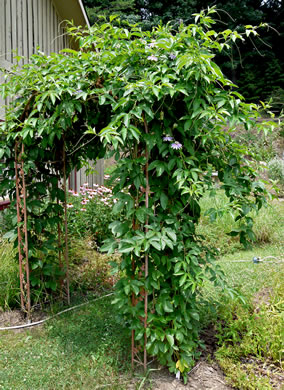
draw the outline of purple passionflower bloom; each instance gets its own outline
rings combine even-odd
[[[171,60],[175,60],[176,59],[176,55],[174,53],[170,53],[169,56],[169,57]]]
[[[152,55],[150,56],[148,56],[147,59],[153,61],[158,61],[158,58],[156,56]]]
[[[174,149],[176,149],[177,150],[182,148],[182,144],[176,141],[175,142],[171,144],[171,148]]]
[[[76,96],[77,95],[83,92],[83,90],[79,89],[75,91]]]
[[[173,137],[169,136],[165,136],[164,138],[163,136],[163,141],[165,141],[169,142],[173,141]]]

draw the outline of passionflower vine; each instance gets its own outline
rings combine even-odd
[[[150,56],[148,56],[147,59],[153,61],[158,61],[158,58],[156,56],[152,55]]]
[[[163,136],[163,141],[170,142],[174,140],[173,137],[169,136],[165,136],[164,138]]]
[[[176,149],[177,150],[182,148],[182,144],[176,141],[175,142],[171,144],[171,148],[174,149]]]

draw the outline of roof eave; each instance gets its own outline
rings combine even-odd
[[[63,20],[69,20],[69,21],[73,20],[74,24],[77,26],[87,27],[90,28],[90,23],[83,4],[81,0],[68,0],[68,2],[61,0],[53,0],[54,5],[59,15],[62,19]]]

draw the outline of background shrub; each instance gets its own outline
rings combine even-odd
[[[244,145],[248,148],[249,152],[253,154],[256,158],[258,160],[267,162],[277,157],[278,154],[281,153],[281,142],[278,140],[281,136],[281,126],[273,129],[273,131],[266,133],[260,133],[256,128],[252,127],[248,129],[242,128],[240,125],[233,135],[234,138],[239,144]]]
[[[77,239],[72,242],[70,248],[70,273],[71,285],[74,290],[91,293],[100,293],[112,289],[118,278],[118,274],[112,275],[110,261],[117,262],[119,261],[119,256],[109,256],[100,253],[94,250],[92,240],[88,239]]]
[[[269,162],[268,165],[268,174],[270,179],[277,181],[277,183],[282,190],[284,190],[284,160],[283,160],[279,158],[275,158]]]

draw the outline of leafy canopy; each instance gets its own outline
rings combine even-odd
[[[282,52],[283,42],[283,19],[284,1],[241,0],[239,1],[219,0],[214,2],[217,12],[215,16],[217,23],[214,30],[221,32],[224,28],[244,33],[244,25],[258,25],[262,22],[267,22],[269,26],[265,33],[258,37],[249,37],[246,41],[224,50],[216,59],[222,70],[231,80],[239,86],[239,91],[250,101],[266,100],[273,95],[274,101],[274,109],[279,112],[283,106],[283,97],[284,65]],[[91,23],[99,21],[99,16],[106,16],[115,13],[125,20],[142,22],[143,29],[150,30],[153,26],[157,26],[161,22],[165,24],[169,22],[176,28],[182,20],[187,25],[194,22],[193,14],[212,6],[212,1],[204,0],[178,0],[174,1],[162,0],[125,0],[121,1],[113,0],[104,1],[98,0],[84,0]]]

